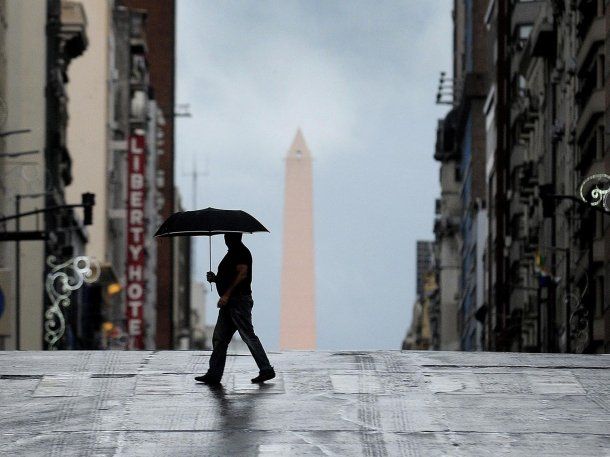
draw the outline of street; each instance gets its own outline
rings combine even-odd
[[[425,351],[330,352],[289,352],[269,354],[279,377],[259,387],[248,380],[257,370],[250,355],[229,356],[222,388],[215,389],[193,382],[193,377],[206,371],[209,351],[115,352],[0,352],[0,455],[13,456],[132,455],[263,456],[309,455],[367,456],[575,455],[610,456],[610,355],[429,352]]]

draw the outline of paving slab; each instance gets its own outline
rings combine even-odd
[[[241,354],[229,355],[222,387],[212,388],[195,382],[193,378],[207,370],[209,351],[172,351],[106,352],[98,351],[48,352],[0,351],[0,456],[273,456],[589,456],[610,456],[610,355],[585,355],[395,351],[294,351],[269,354],[279,376],[261,386],[248,382],[257,370],[251,357]]]

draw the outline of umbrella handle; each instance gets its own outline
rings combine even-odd
[[[211,255],[211,234],[209,237],[209,271],[213,271],[210,269],[212,268]],[[210,281],[210,289],[212,292],[213,288],[212,283]]]

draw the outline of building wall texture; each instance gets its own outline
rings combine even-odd
[[[460,264],[459,249],[460,245],[459,218],[461,207],[459,196],[458,165],[454,149],[445,149],[451,142],[449,137],[443,138],[449,130],[445,128],[445,123],[451,123],[451,118],[439,123],[437,144],[436,159],[441,161],[440,173],[441,195],[438,214],[434,224],[435,242],[435,258],[434,263],[437,276],[438,290],[430,305],[431,331],[431,344],[433,349],[448,350],[459,350],[458,316]]]
[[[108,126],[109,70],[109,35],[112,10],[111,2],[95,0],[83,0],[82,4],[89,20],[87,30],[89,45],[86,53],[70,65],[68,73],[70,83],[67,88],[67,94],[70,101],[70,121],[67,132],[67,144],[73,156],[72,163],[73,181],[66,189],[66,196],[69,201],[78,202],[83,192],[94,192],[97,200],[93,210],[94,224],[88,227],[88,242],[86,248],[86,254],[102,261],[106,259],[107,227],[107,199],[106,184],[108,165],[108,157],[107,150],[109,138]]]
[[[433,267],[433,241],[426,241],[418,240],[416,244],[416,277],[417,297],[423,297],[424,291],[425,276]]]

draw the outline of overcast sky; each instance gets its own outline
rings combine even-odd
[[[205,174],[198,181],[196,206],[247,210],[261,221],[272,233],[244,236],[253,256],[254,325],[264,345],[274,350],[279,348],[279,315],[284,175],[284,158],[299,126],[314,157],[314,214],[318,340],[318,349],[399,349],[410,321],[415,292],[415,240],[433,238],[434,199],[439,196],[438,165],[433,159],[436,122],[448,109],[434,104],[439,71],[451,71],[451,0],[337,1],[224,1],[178,0],[177,103],[189,103],[193,118],[177,118],[176,136],[178,157],[176,176],[187,209],[193,209],[193,185],[188,175],[195,166]],[[202,279],[208,268],[208,239],[197,239],[195,276]],[[221,238],[213,238],[213,270],[226,251]],[[215,294],[208,305],[208,322],[216,321]]]

